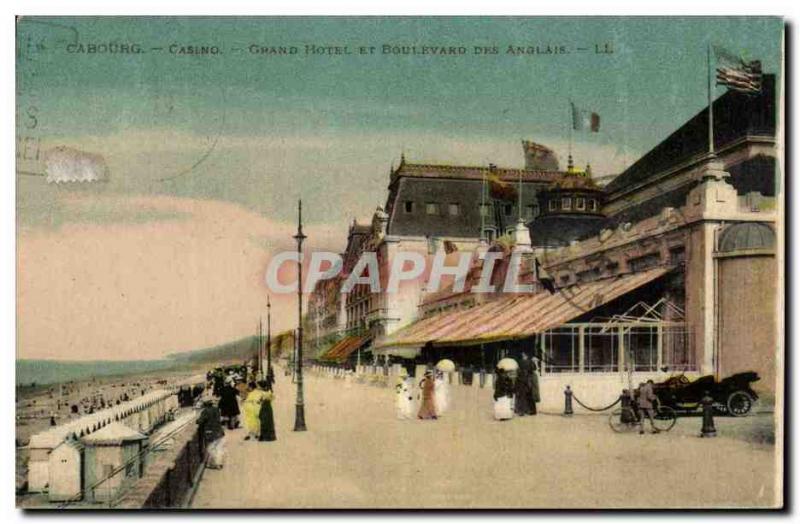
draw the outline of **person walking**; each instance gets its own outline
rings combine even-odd
[[[243,403],[243,418],[244,426],[247,432],[244,440],[248,440],[258,438],[260,431],[260,415],[261,405],[265,392],[261,389],[257,387],[256,383],[251,382],[250,387],[251,391],[246,397]]]
[[[421,405],[417,415],[419,419],[431,419],[436,420],[438,417],[434,401],[434,394],[435,386],[432,370],[426,371],[423,379],[420,383],[421,395]]]
[[[207,453],[206,466],[212,469],[222,469],[224,461],[225,443],[224,432],[221,421],[220,411],[211,400],[204,401],[202,410],[196,422],[205,440]]]
[[[538,367],[536,361],[532,361],[532,366],[530,378],[531,398],[531,414],[534,415],[538,414],[536,404],[540,402],[541,399],[538,376],[539,372]]]
[[[397,418],[404,420],[413,418],[413,411],[412,384],[407,372],[404,367],[397,379],[395,387],[396,395],[395,401]]]
[[[274,393],[270,385],[267,381],[263,380],[258,383],[259,389],[264,392],[262,399],[259,415],[260,427],[259,441],[276,441],[276,433],[272,403],[274,399]]]
[[[515,413],[520,416],[531,415],[536,414],[533,394],[534,384],[534,365],[527,353],[522,352],[515,384]],[[538,379],[537,381],[537,390],[538,388]]]
[[[651,432],[655,434],[661,432],[655,427],[654,420],[654,407],[653,403],[657,400],[657,398],[654,392],[654,384],[652,378],[645,383],[640,384],[637,401],[640,413],[639,421],[640,425],[640,434],[644,434],[644,419],[646,416],[649,420],[651,427]]]
[[[434,389],[434,400],[437,416],[441,416],[449,409],[449,384],[443,371],[437,369],[435,372]]]
[[[233,429],[238,427],[238,417],[240,413],[237,397],[239,393],[234,386],[232,379],[228,379],[221,391],[219,403],[219,409],[221,416],[227,418],[228,429]]]
[[[494,386],[494,416],[496,420],[511,420],[514,416],[514,394],[515,390],[513,380],[506,371],[502,369],[497,369],[497,377]]]

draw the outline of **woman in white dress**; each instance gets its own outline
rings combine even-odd
[[[437,413],[440,417],[449,407],[449,385],[442,371],[437,370],[435,375],[434,396],[434,401]]]
[[[413,406],[412,381],[407,375],[407,373],[402,373],[398,377],[395,385],[396,395],[395,401],[396,405],[397,418],[403,420],[409,419],[413,418]]]
[[[495,383],[494,398],[494,416],[496,420],[511,420],[514,416],[514,382],[508,372],[502,369],[498,369]]]

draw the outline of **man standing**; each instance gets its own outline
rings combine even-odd
[[[537,363],[534,359],[531,362],[531,373],[530,377],[531,393],[531,415],[537,415],[537,409],[536,404],[541,401],[538,377],[539,372]]]
[[[638,405],[640,412],[640,417],[639,421],[640,425],[640,434],[644,434],[644,417],[646,416],[650,422],[652,433],[657,433],[661,432],[654,426],[654,407],[653,402],[657,400],[657,398],[654,392],[653,380],[651,379],[645,383],[640,385],[638,399]]]
[[[528,353],[522,352],[515,385],[516,392],[515,399],[515,413],[520,416],[537,414],[533,395],[534,383],[536,379],[533,375],[535,374],[533,363]],[[538,379],[536,388],[538,391]]]

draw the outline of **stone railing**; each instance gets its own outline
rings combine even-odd
[[[187,507],[193,495],[203,470],[205,461],[206,445],[202,432],[194,422],[190,422],[187,426],[173,436],[173,443],[169,448],[159,452],[147,466],[145,473],[128,492],[124,494],[114,506],[117,509],[147,509]]]
[[[172,389],[163,389],[149,392],[130,401],[76,419],[33,435],[29,442],[30,457],[28,467],[28,492],[46,492],[50,479],[50,456],[53,450],[73,434],[78,440],[88,436],[112,423],[120,423],[135,431],[146,434],[165,421],[178,406],[177,397]]]

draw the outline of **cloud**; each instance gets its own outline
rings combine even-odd
[[[307,222],[345,224],[354,217],[368,218],[377,205],[385,204],[391,163],[398,161],[402,151],[411,162],[480,165],[494,164],[520,168],[524,162],[519,136],[484,136],[471,132],[445,134],[392,131],[371,133],[318,131],[306,134],[274,133],[246,136],[225,132],[216,143],[213,133],[206,135],[157,129],[144,131],[132,129],[105,136],[90,135],[46,141],[43,147],[66,146],[101,154],[107,161],[111,175],[109,183],[62,189],[68,191],[102,194],[151,194],[235,202],[248,209],[279,220],[290,220],[294,213],[291,201],[302,197],[307,203]],[[28,223],[38,217],[40,222],[61,224],[60,206],[52,201],[53,190],[37,180],[25,179],[20,186],[20,222]],[[621,171],[636,156],[621,153],[615,145],[576,140],[573,149],[576,164],[582,166],[591,161],[595,175],[600,176]],[[559,155],[562,166],[566,165],[567,141],[558,137],[524,136],[553,148]]]
[[[58,228],[22,228],[18,237],[17,268],[18,279],[17,298],[18,358],[103,359],[117,360],[158,358],[172,352],[218,344],[255,333],[259,315],[264,315],[267,292],[263,274],[271,254],[280,249],[294,249],[294,224],[272,221],[233,204],[168,197],[102,197],[103,205],[168,213],[181,218],[133,223],[71,223]],[[342,249],[346,229],[326,226],[306,227],[310,249]],[[276,330],[294,327],[296,302],[293,296],[273,296],[273,325]],[[71,196],[67,207],[89,206],[93,196]]]
[[[153,358],[172,352],[216,344],[253,333],[265,303],[264,270],[272,252],[294,248],[296,198],[303,198],[308,248],[341,251],[344,247],[348,223],[355,217],[365,221],[386,199],[390,163],[404,151],[408,162],[523,166],[520,137],[485,136],[469,132],[444,134],[391,131],[385,133],[323,132],[300,134],[265,133],[254,137],[225,133],[210,158],[186,176],[165,183],[158,180],[194,162],[205,151],[213,137],[182,131],[129,129],[106,136],[88,135],[48,140],[42,147],[67,146],[98,154],[106,160],[110,174],[109,182],[86,185],[47,184],[42,177],[20,177],[17,188],[18,232],[18,314],[19,356],[26,358]],[[578,166],[590,160],[597,175],[620,169],[621,160],[613,145],[586,143],[573,145]],[[275,329],[291,328],[296,323],[294,297],[274,297]],[[525,136],[556,149],[565,165],[566,141],[551,137]]]

